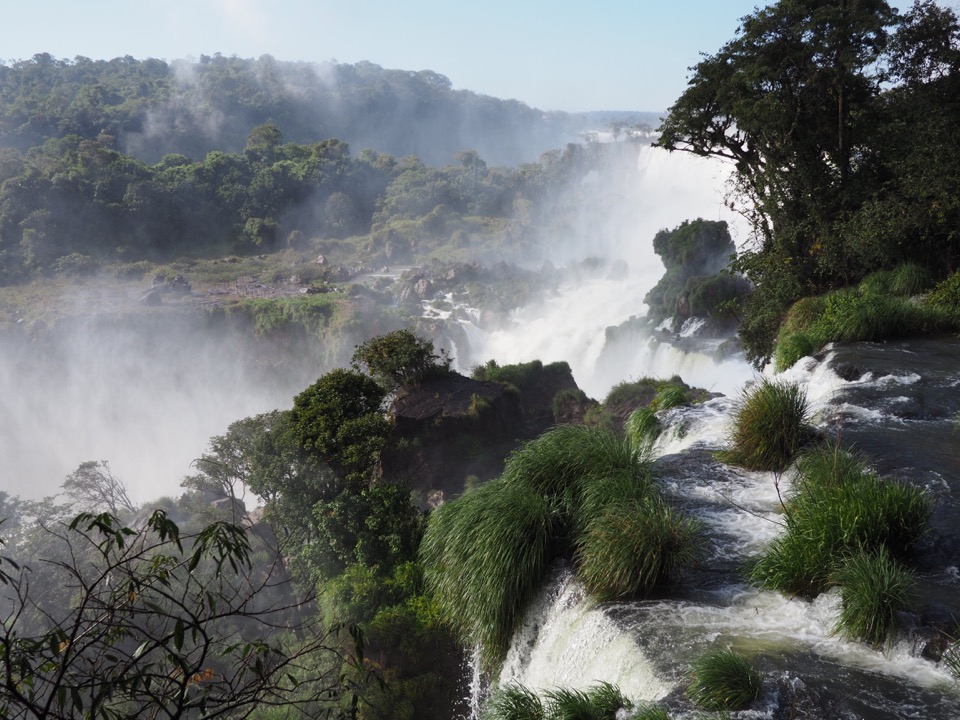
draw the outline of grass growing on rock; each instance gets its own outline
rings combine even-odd
[[[687,692],[692,701],[700,708],[708,711],[740,710],[751,704],[759,697],[762,687],[762,678],[745,657],[731,650],[722,649],[709,652],[696,660],[693,665],[692,680]]]
[[[647,593],[656,582],[679,571],[697,556],[699,526],[672,510],[659,495],[649,464],[624,437],[600,427],[562,426],[549,431],[511,455],[500,478],[438,508],[431,517],[420,551],[426,578],[448,623],[466,644],[481,646],[481,661],[489,671],[500,662],[525,609],[555,557],[574,558],[577,573],[598,598],[619,597]]]
[[[941,301],[947,285],[938,286],[925,304],[909,299],[929,287],[930,277],[923,268],[908,263],[889,271],[880,271],[865,278],[857,287],[838,290],[816,297],[802,298],[792,306],[783,322],[775,344],[774,359],[776,371],[781,371],[791,366],[802,357],[812,354],[832,342],[880,341],[956,330],[960,325],[955,303]]]
[[[841,564],[835,574],[834,580],[840,588],[842,608],[835,630],[846,638],[879,646],[891,640],[897,625],[897,613],[913,609],[916,583],[911,571],[891,557],[886,548],[881,546],[874,552],[864,552],[854,555]]]
[[[859,551],[877,551],[884,548],[895,556],[904,556],[923,532],[930,514],[929,499],[920,489],[885,481],[869,473],[840,482],[826,482],[820,479],[800,481],[800,490],[788,500],[786,507],[787,532],[776,540],[751,569],[751,578],[762,587],[813,598],[835,584],[834,571],[844,559]]]
[[[782,471],[789,465],[808,437],[809,431],[807,426],[809,411],[805,392],[798,385],[786,382],[764,379],[741,395],[734,417],[730,448],[719,453],[722,461],[752,470],[771,471]]]
[[[601,683],[584,691],[567,688],[558,688],[545,692],[546,704],[531,690],[521,685],[509,685],[495,690],[481,716],[485,720],[615,720],[619,711],[632,709],[633,705],[623,694],[618,687],[609,683]],[[658,716],[647,716],[642,714],[638,717],[650,720],[658,720]]]
[[[491,665],[502,657],[519,622],[524,608],[536,592],[549,566],[551,538],[556,534],[558,519],[555,505],[525,485],[493,480],[454,502],[446,503],[434,511],[420,549],[426,580],[435,593],[444,619],[468,644],[482,646],[486,663]]]
[[[673,509],[660,498],[655,497],[642,500],[618,501],[609,505],[604,512],[589,523],[585,532],[578,542],[577,557],[580,577],[591,594],[599,600],[611,600],[647,594],[661,581],[677,575],[680,570],[693,564],[700,556],[702,530],[699,524]]]

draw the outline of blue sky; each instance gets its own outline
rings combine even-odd
[[[739,18],[753,11],[763,0],[551,0],[153,0],[0,0],[0,61],[24,59],[45,51],[59,58],[88,57],[101,60],[125,55],[173,60],[217,53],[253,58],[267,53],[280,60],[357,62],[365,59],[387,68],[433,70],[449,77],[454,87],[517,100],[545,110],[666,110],[685,88],[688,68],[697,62],[701,52],[713,53],[736,33]]]
[[[24,59],[45,51],[59,58],[88,57],[101,60],[126,55],[173,60],[217,53],[253,58],[267,53],[280,60],[357,62],[365,59],[388,68],[433,70],[449,77],[455,87],[522,101],[545,110],[665,110],[684,89],[689,66],[697,63],[700,52],[713,52],[734,35],[740,18],[764,2],[756,0],[595,0],[588,2],[529,0],[153,0],[0,0],[0,61]]]

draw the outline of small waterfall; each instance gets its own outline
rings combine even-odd
[[[499,681],[502,685],[518,683],[540,692],[558,687],[564,687],[584,690],[603,681],[615,683],[629,698],[646,701],[655,701],[665,696],[672,686],[656,676],[650,662],[636,642],[617,625],[607,614],[588,599],[568,568],[558,568],[544,586],[528,612],[524,624],[518,632],[501,671]]]

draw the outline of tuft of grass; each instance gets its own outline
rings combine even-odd
[[[446,503],[433,512],[420,548],[426,582],[434,594],[444,619],[466,643],[481,646],[481,659],[488,668],[494,667],[504,655],[524,609],[537,590],[549,566],[551,541],[557,529],[558,517],[555,504],[542,497],[528,486],[497,479],[452,502]]]
[[[670,720],[670,716],[665,709],[655,706],[649,706],[640,709],[631,716],[632,720]]]
[[[842,607],[835,631],[848,639],[880,646],[890,641],[897,626],[897,616],[899,612],[913,609],[916,584],[912,573],[892,557],[882,545],[874,552],[863,552],[855,554],[840,565],[834,574],[834,581],[840,588]]]
[[[932,279],[928,270],[915,263],[907,262],[896,267],[892,273],[890,290],[893,294],[903,297],[909,297],[923,293],[931,284]]]
[[[762,687],[762,677],[743,656],[731,650],[725,649],[712,651],[697,659],[693,664],[692,681],[687,691],[690,698],[701,709],[712,711],[735,710],[743,709],[759,697]]]
[[[625,432],[633,448],[638,452],[647,452],[661,432],[661,425],[652,407],[639,407],[629,415],[625,424]]]
[[[561,501],[566,512],[579,504],[581,491],[586,480],[618,471],[629,471],[641,476],[645,471],[629,441],[617,433],[604,428],[579,425],[557,426],[508,456],[502,477],[505,482],[526,484],[543,496]]]
[[[652,464],[643,460],[637,469],[615,469],[603,475],[598,474],[590,477],[582,483],[578,504],[573,510],[571,517],[571,525],[575,535],[579,535],[586,531],[590,524],[610,507],[618,503],[629,501],[643,502],[658,495],[653,480]]]
[[[665,410],[683,405],[687,402],[687,395],[686,391],[683,387],[672,384],[667,384],[659,390],[649,405],[655,411]]]
[[[675,510],[658,497],[613,503],[591,522],[578,542],[576,554],[579,576],[590,593],[600,601],[646,595],[659,581],[675,576],[682,570],[692,565],[700,556],[702,548],[700,524]]]
[[[634,706],[621,692],[617,686],[605,682],[583,691],[567,688],[557,688],[546,692],[547,705],[532,691],[522,685],[511,685],[495,690],[481,716],[483,720],[615,720],[619,710],[630,709]],[[656,715],[647,720],[658,720]]]
[[[532,690],[520,685],[510,685],[496,689],[490,698],[481,716],[483,720],[545,720],[544,708],[541,700]]]
[[[763,379],[751,389],[744,391],[735,413],[730,448],[719,455],[723,461],[753,470],[782,471],[788,466],[807,438],[808,407],[805,392],[796,384]]]
[[[761,587],[812,598],[835,584],[835,571],[845,559],[857,553],[886,551],[895,557],[904,557],[925,530],[931,511],[929,496],[918,488],[885,481],[866,471],[863,459],[854,453],[827,445],[815,448],[800,458],[795,492],[786,503],[787,532],[775,540],[749,570],[749,577]]]
[[[801,332],[779,336],[774,351],[774,365],[776,372],[781,372],[791,367],[804,357],[812,355],[815,351],[814,345],[809,336]]]
[[[844,447],[837,442],[823,442],[807,448],[798,456],[796,463],[798,487],[812,483],[817,485],[834,486],[858,482],[869,473],[866,460],[862,455]]]

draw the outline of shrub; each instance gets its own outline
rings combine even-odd
[[[695,661],[693,667],[693,678],[688,690],[689,697],[700,708],[711,711],[734,710],[743,709],[759,697],[762,685],[762,677],[742,655],[730,650],[715,650],[702,656]]]
[[[912,609],[916,583],[911,572],[891,557],[885,548],[881,546],[874,552],[855,554],[840,565],[835,574],[834,580],[840,588],[842,607],[836,628],[837,632],[849,639],[866,642],[876,646],[881,645],[890,638],[896,626],[897,612]]]
[[[937,285],[933,289],[927,297],[926,304],[931,307],[941,310],[954,315],[960,314],[960,272],[953,274]]]
[[[731,439],[732,447],[720,454],[723,461],[753,470],[782,471],[787,467],[804,442],[809,431],[807,427],[808,409],[805,392],[795,384],[764,379],[751,389],[744,392],[735,413]]]
[[[615,502],[609,506],[589,524],[577,547],[578,575],[590,593],[602,601],[647,594],[658,581],[675,575],[698,559],[701,547],[699,524],[677,512],[659,498]]]

